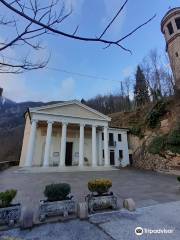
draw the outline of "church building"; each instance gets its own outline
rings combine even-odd
[[[39,107],[29,108],[25,115],[26,120],[20,163],[20,167],[40,167],[47,168],[54,167],[65,168],[71,166],[75,166],[82,169],[85,167],[97,168],[99,166],[109,167],[112,166],[123,167],[129,165],[129,158],[127,134],[128,130],[127,129],[113,128],[109,127],[111,122],[111,118],[75,100]]]

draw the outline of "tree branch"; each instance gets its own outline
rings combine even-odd
[[[125,36],[120,39],[116,41],[108,40],[100,38],[84,37],[71,34],[61,31],[45,24],[31,17],[15,8],[4,0],[0,0],[1,3],[9,9],[11,10],[20,16],[24,18],[34,24],[40,26],[49,31],[63,36],[66,37],[77,40],[91,42],[102,42],[100,43],[115,45],[120,47],[123,49],[119,43],[134,33],[139,29],[151,21],[156,15],[155,15],[147,21],[136,28]],[[126,2],[125,3],[126,5]]]
[[[129,0],[126,0],[115,16],[113,18],[104,30],[100,36],[99,39],[103,38],[102,37],[106,32],[115,20],[120,14],[126,5],[128,1]]]

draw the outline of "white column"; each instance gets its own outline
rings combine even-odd
[[[79,146],[79,167],[83,166],[84,162],[84,124],[81,124],[80,127],[80,131]]]
[[[105,158],[104,164],[105,166],[109,166],[110,165],[109,156],[108,141],[108,127],[105,126],[104,129],[104,160]]]
[[[67,123],[63,122],[65,123],[62,123],[62,130],[61,141],[61,145],[60,160],[60,165],[58,166],[65,166],[65,162],[66,150],[66,141],[67,127]]]
[[[32,166],[33,156],[35,143],[36,131],[37,122],[36,120],[32,120],[32,122],[31,127],[29,140],[27,154],[25,164],[26,167]]]
[[[50,149],[51,143],[52,127],[53,122],[48,121],[50,122],[48,122],[47,132],[45,145],[45,149],[44,158],[43,165],[44,167],[48,167],[49,165]]]
[[[92,167],[96,167],[97,166],[96,151],[96,126],[93,125],[92,128]]]
[[[98,151],[99,161],[99,165],[102,166],[103,165],[102,160],[102,133],[100,130],[98,133]]]

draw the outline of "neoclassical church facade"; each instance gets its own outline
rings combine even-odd
[[[25,115],[26,120],[20,163],[20,167],[57,167],[62,168],[72,166],[77,166],[77,168],[90,167],[95,168],[99,166],[127,166],[129,163],[129,158],[127,134],[128,129],[109,128],[111,118],[87,106],[76,100],[73,100],[45,106],[32,108],[29,108]]]

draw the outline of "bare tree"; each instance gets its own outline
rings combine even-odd
[[[42,61],[34,62],[28,52],[27,56],[23,56],[23,58],[20,63],[14,59],[7,59],[6,54],[7,49],[14,47],[14,48],[23,46],[27,49],[31,50],[36,51],[42,48],[42,46],[39,40],[41,35],[53,34],[72,39],[86,42],[99,43],[103,44],[105,49],[111,46],[116,46],[122,49],[131,53],[131,51],[123,46],[122,42],[133,34],[145,25],[149,23],[155,16],[155,15],[143,23],[141,24],[125,35],[116,40],[106,39],[105,35],[110,29],[112,25],[117,18],[121,13],[127,4],[129,0],[125,0],[122,6],[120,7],[115,15],[103,30],[97,37],[85,37],[78,34],[79,26],[75,26],[74,31],[70,33],[60,30],[61,23],[69,18],[72,13],[72,8],[67,11],[64,4],[63,0],[37,1],[39,0],[0,0],[1,6],[1,10],[4,6],[9,13],[5,15],[1,15],[0,22],[0,26],[8,31],[10,29],[7,27],[11,27],[15,30],[13,36],[6,39],[0,42],[0,73],[19,73],[25,70],[31,70],[39,68],[43,68],[48,63],[48,59]]]
[[[150,51],[150,53],[143,60],[141,66],[145,75],[145,77],[150,93],[152,101],[153,100],[158,100],[156,99],[163,97],[161,96],[166,96],[173,95],[174,93],[174,82],[168,59],[166,56],[162,58],[156,49],[154,49]]]

